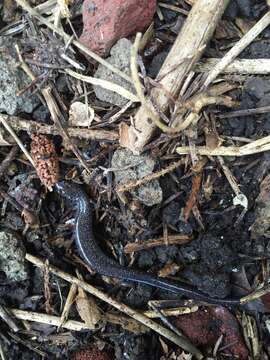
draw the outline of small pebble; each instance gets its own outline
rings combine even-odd
[[[7,230],[2,230],[0,233],[0,271],[2,271],[6,274],[7,278],[11,281],[23,281],[27,279],[28,275],[25,262],[25,250],[21,240],[17,238],[15,234],[11,231]]]

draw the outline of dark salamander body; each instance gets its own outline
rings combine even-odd
[[[212,304],[235,305],[240,305],[240,299],[223,299],[213,298],[186,284],[178,282],[176,283],[163,279],[129,268],[125,268],[109,257],[102,251],[93,234],[93,210],[86,194],[80,185],[67,181],[60,181],[55,185],[58,192],[71,203],[75,212],[75,236],[76,244],[81,256],[89,265],[93,270],[99,274],[124,280],[133,282],[142,283],[178,294],[184,295],[189,298],[200,300]]]

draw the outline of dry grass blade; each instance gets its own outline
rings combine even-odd
[[[139,101],[138,97],[119,85],[106,80],[100,79],[94,77],[82,75],[72,70],[66,68],[65,72],[69,75],[75,78],[93,85],[97,85],[108,90],[118,93],[118,94],[132,102],[139,102]]]
[[[266,136],[266,137],[256,140],[240,147],[236,146],[227,146],[229,147],[222,146],[212,149],[208,148],[204,146],[196,146],[196,153],[200,155],[213,156],[245,156],[263,152],[270,150],[270,136]],[[177,147],[176,152],[180,155],[186,154],[190,154],[190,149],[187,145],[182,147]]]
[[[151,320],[144,315],[138,312],[126,305],[117,301],[106,294],[102,291],[87,283],[53,266],[50,266],[50,271],[55,275],[61,278],[82,288],[87,292],[97,297],[122,312],[130,316],[134,319],[171,341],[185,350],[193,354],[196,359],[201,359],[204,357],[199,350],[195,347],[187,340],[178,336],[171,331]],[[28,253],[26,255],[26,260],[37,266],[42,269],[44,268],[44,262],[40,259]]]
[[[46,314],[27,311],[16,309],[10,309],[10,311],[17,319],[24,320],[41,323],[59,327],[61,326],[63,328],[74,331],[80,331],[84,329],[89,329],[87,325],[84,323],[73,320],[68,320],[62,324],[62,322],[61,317]]]
[[[223,69],[221,71],[222,74],[245,74],[249,75],[268,74],[270,73],[270,59],[238,59],[233,61],[233,62],[229,64]],[[195,68],[195,72],[201,72],[205,73],[210,71],[220,63],[220,59],[215,58],[211,58],[197,64]]]
[[[203,86],[204,88],[208,87],[227,66],[259,35],[270,23],[270,12],[267,12],[251,29],[251,30],[246,33],[233,47],[218,63],[210,72],[204,82]]]

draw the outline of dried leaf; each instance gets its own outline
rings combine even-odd
[[[86,324],[89,328],[94,329],[96,329],[96,325],[100,322],[101,318],[101,314],[98,308],[96,303],[92,297],[88,296],[82,288],[78,288],[78,295],[76,298],[76,304],[77,310],[81,318]]]
[[[168,345],[166,344],[164,340],[160,337],[159,336],[159,340],[161,344],[163,351],[163,353],[167,355],[169,351]]]
[[[126,123],[122,122],[119,126],[119,142],[121,147],[124,147],[129,148],[130,142],[129,131],[129,127]]]
[[[81,102],[75,102],[71,104],[69,112],[69,120],[70,126],[77,127],[86,127],[90,126],[95,116],[95,114],[94,109]]]
[[[28,209],[24,208],[21,214],[26,224],[34,228],[39,225],[39,219],[37,215],[33,212],[29,211]]]
[[[180,266],[177,264],[173,262],[172,263],[168,263],[160,270],[158,275],[161,277],[166,277],[170,275],[174,275],[180,270]]]
[[[73,284],[72,284],[69,291],[68,296],[65,303],[64,308],[61,315],[60,324],[58,328],[58,329],[65,323],[68,318],[69,312],[72,305],[75,299],[77,292],[77,285]]]

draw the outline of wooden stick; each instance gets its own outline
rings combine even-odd
[[[59,129],[54,125],[49,125],[36,122],[37,121],[28,120],[15,116],[0,114],[0,122],[4,122],[7,123],[16,131],[24,130],[30,133],[38,133],[54,135],[59,135]],[[90,129],[86,128],[68,127],[67,131],[70,137],[74,137],[82,139],[105,140],[110,141],[117,141],[119,137],[118,133],[114,131],[109,131],[101,129],[95,130]]]
[[[73,320],[68,320],[62,324],[61,317],[57,316],[40,313],[15,309],[10,309],[10,311],[17,319],[24,320],[41,323],[59,327],[60,326],[63,328],[70,330],[76,331],[80,331],[84,329],[91,329],[85,323]]]
[[[187,340],[178,336],[171,331],[167,329],[126,305],[117,301],[106,294],[100,290],[89,284],[51,265],[49,267],[50,272],[59,277],[65,280],[82,288],[87,292],[97,297],[102,300],[136,320],[179,346],[185,350],[193,354],[197,359],[201,359],[204,357],[199,350],[195,347]],[[28,253],[27,253],[25,257],[28,261],[40,268],[44,270],[44,262],[40,259]]]
[[[168,107],[172,97],[177,96],[185,78],[194,65],[199,59],[208,42],[211,38],[216,26],[228,3],[228,0],[197,0],[189,14],[188,17],[164,63],[157,77],[159,80],[160,87],[152,89],[150,97],[154,99],[157,106],[161,111],[166,111]],[[148,119],[148,114],[145,112],[144,107],[141,107],[135,116],[134,123],[129,129],[129,148],[135,153],[140,153],[145,145],[150,139],[156,127],[154,123]]]
[[[266,137],[253,141],[245,145],[241,146],[222,146],[212,149],[205,146],[198,146],[194,149],[196,149],[196,153],[200,155],[213,156],[245,156],[254,154],[262,152],[269,151],[270,149],[270,136],[266,136]],[[190,154],[190,149],[187,145],[182,147],[177,147],[176,152],[181,155],[186,154]]]
[[[61,317],[53,315],[17,309],[9,308],[8,312],[12,314],[16,319],[39,323],[46,324],[59,327],[61,325],[62,328],[74,331],[90,330],[89,326],[83,322],[78,321],[74,320],[67,320],[62,324]],[[193,305],[189,307],[184,306],[170,309],[161,309],[162,313],[166,316],[177,316],[185,314],[189,314],[198,310],[198,305]],[[124,322],[128,322],[132,321],[135,328],[135,321],[124,315],[120,316],[115,314],[105,313],[104,319],[109,322],[115,324],[120,324]],[[142,313],[149,318],[157,318],[160,316],[154,311],[149,310]],[[142,331],[143,327],[142,325],[140,330]],[[19,331],[18,327],[15,331]]]
[[[191,241],[192,239],[190,236],[181,234],[176,234],[178,235],[168,235],[166,243],[165,244],[164,237],[153,239],[149,239],[145,241],[130,243],[129,243],[125,246],[124,251],[126,253],[130,253],[139,251],[155,247],[161,246],[174,245],[178,245],[185,244]]]
[[[10,328],[12,330],[15,332],[19,331],[19,327],[18,326],[10,314],[10,313],[4,306],[0,305],[0,318],[7,323],[7,324]]]
[[[249,45],[250,45],[253,40],[270,24],[270,11],[269,11],[234,45],[229,51],[218,63],[210,72],[204,82],[203,87],[204,88],[208,87],[227,66],[229,64]]]
[[[224,68],[221,72],[223,74],[238,74],[255,75],[262,74],[262,75],[270,73],[270,59],[237,59],[232,62]],[[195,68],[195,72],[205,73],[210,71],[219,63],[220,59],[215,58],[211,58],[197,64]]]

